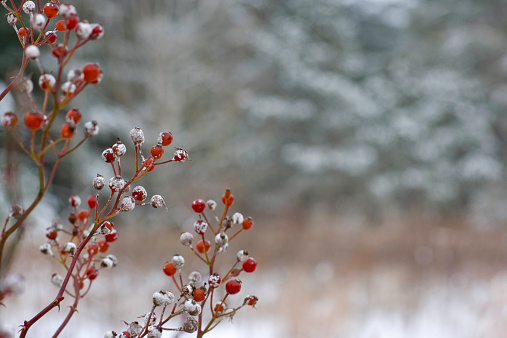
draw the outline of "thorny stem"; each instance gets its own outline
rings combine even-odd
[[[74,300],[74,302],[70,308],[68,313],[65,319],[55,333],[54,332],[53,338],[54,338],[58,337],[60,333],[61,333],[68,323],[76,311],[77,313],[77,308],[79,301],[81,297],[78,295],[77,295]]]

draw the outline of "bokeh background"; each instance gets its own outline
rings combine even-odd
[[[131,148],[128,133],[134,125],[143,128],[149,146],[163,129],[174,132],[174,144],[187,150],[193,161],[158,169],[142,183],[151,194],[163,194],[169,211],[139,209],[116,221],[122,238],[111,250],[121,259],[117,270],[102,274],[64,337],[101,337],[106,330],[123,328],[122,320],[130,321],[148,311],[152,292],[170,286],[159,267],[175,253],[186,253],[176,240],[180,232],[188,230],[195,219],[189,204],[196,198],[219,200],[226,186],[232,189],[236,201],[233,209],[255,219],[254,228],[230,247],[233,252],[245,248],[259,261],[258,272],[244,277],[244,294],[255,293],[261,299],[256,310],[245,309],[209,337],[499,337],[506,330],[507,236],[504,229],[507,221],[507,115],[507,5],[505,1],[455,0],[150,0],[72,1],[82,18],[105,25],[106,36],[79,51],[70,66],[80,67],[91,60],[100,63],[105,75],[101,85],[90,87],[74,103],[87,119],[98,120],[102,132],[63,164],[50,195],[30,221],[31,227],[12,270],[25,274],[26,292],[8,301],[6,309],[0,309],[0,320],[10,331],[54,297],[50,277],[59,268],[37,254],[45,229],[54,218],[66,219],[68,195],[79,194],[83,199],[92,192],[90,182],[97,173],[112,175],[99,154],[119,138]],[[4,82],[15,73],[22,51],[9,25],[0,25],[0,74]],[[28,200],[35,187],[28,160],[20,155],[15,165],[21,179],[16,191],[19,198]],[[23,114],[24,103],[15,93],[0,103],[1,112],[12,110]],[[43,336],[59,323],[56,315],[33,329],[34,336]],[[49,70],[56,65],[50,55],[40,61]],[[5,156],[7,133],[2,129],[0,148]],[[2,200],[7,202],[9,193],[3,188]],[[37,79],[36,67],[27,72]]]

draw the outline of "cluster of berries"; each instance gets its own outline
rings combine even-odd
[[[196,333],[198,338],[214,329],[224,318],[232,318],[238,310],[245,306],[254,306],[258,300],[256,296],[248,295],[235,307],[228,307],[226,301],[229,296],[238,294],[241,290],[242,282],[237,278],[242,272],[251,273],[255,271],[257,266],[256,260],[250,256],[246,250],[238,251],[231,267],[222,274],[217,271],[216,264],[219,257],[227,251],[230,242],[240,233],[245,230],[249,230],[253,225],[252,217],[244,218],[242,214],[237,212],[231,217],[227,216],[229,207],[233,204],[234,198],[229,189],[222,197],[224,209],[220,218],[216,213],[217,202],[211,200],[205,201],[197,198],[192,204],[192,210],[200,216],[194,224],[194,232],[199,239],[194,248],[194,234],[190,232],[183,232],[180,236],[180,243],[185,246],[205,264],[206,278],[198,271],[192,271],[184,281],[182,269],[185,264],[185,258],[178,254],[174,255],[171,260],[165,263],[162,268],[164,274],[170,277],[177,291],[177,298],[173,292],[163,290],[153,293],[153,306],[149,312],[143,316],[144,321],[141,325],[138,321],[127,323],[128,328],[119,334],[113,331],[107,332],[103,338],[139,338],[143,337],[156,338],[161,337],[163,330],[178,331],[190,333]],[[180,326],[174,327],[167,326],[168,321],[178,316],[185,316]],[[210,224],[204,212],[207,207],[212,214],[215,227]],[[214,241],[213,252],[211,242],[205,238],[206,234],[213,234]],[[235,232],[230,238],[227,234],[231,230]],[[209,301],[209,312],[204,309]]]

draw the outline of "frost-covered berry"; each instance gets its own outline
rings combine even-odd
[[[211,275],[208,280],[210,288],[216,288],[220,286],[221,280],[221,279],[218,273],[215,273]]]
[[[69,201],[68,199],[70,205],[75,208],[79,207],[81,204],[81,199],[80,197],[76,195],[73,195],[69,197]]]
[[[189,274],[188,279],[190,283],[198,283],[200,282],[202,278],[201,274],[197,271],[194,271]]]
[[[118,262],[118,260],[116,256],[111,254],[107,256],[105,257],[109,259],[110,259],[113,264],[113,268],[117,266]]]
[[[174,154],[173,160],[177,162],[185,162],[188,158],[188,152],[180,148],[177,148]]]
[[[34,2],[30,0],[27,0],[23,5],[23,11],[27,14],[33,14],[36,6]]]
[[[224,233],[220,233],[215,236],[215,243],[220,247],[224,247],[227,243],[228,245],[228,236]]]
[[[143,144],[145,139],[143,131],[138,127],[136,127],[130,131],[130,137],[135,146],[139,146]]]
[[[101,260],[101,263],[99,267],[108,269],[113,267],[114,266],[114,262],[108,257],[106,257]]]
[[[19,90],[24,93],[28,95],[33,91],[33,83],[30,79],[26,78],[24,79],[23,79],[19,85]]]
[[[51,255],[52,256],[53,254],[50,243],[47,243],[47,242],[43,244],[39,247],[40,252],[47,255]]]
[[[71,82],[75,83],[84,79],[84,76],[81,70],[79,69],[71,69],[67,74],[67,80]]]
[[[144,318],[144,326],[149,326],[154,325],[157,319],[157,317],[155,313],[153,312],[149,312],[145,314],[143,320]]]
[[[147,197],[147,192],[145,188],[141,186],[137,186],[133,188],[132,192],[132,196],[136,201],[140,202],[144,201]]]
[[[159,326],[153,326],[149,328],[148,329],[148,333],[147,338],[158,338],[162,337],[162,328]]]
[[[99,132],[99,127],[97,122],[93,120],[85,123],[84,128],[85,137],[90,138],[97,135]]]
[[[65,82],[64,82],[61,87],[61,90],[63,94],[72,94],[74,93],[76,89],[76,85],[69,81]]]
[[[63,277],[55,273],[54,275],[53,273],[51,280],[52,284],[58,287],[61,287],[63,285],[63,281],[64,281]]]
[[[92,32],[92,26],[87,22],[80,22],[76,25],[75,30],[76,36],[80,39],[84,40],[88,39]]]
[[[7,16],[7,21],[9,25],[13,26],[15,25],[17,21],[17,17],[14,14],[10,13]]]
[[[72,5],[68,4],[62,4],[60,7],[59,13],[62,18],[64,19],[68,19],[72,17],[72,16],[76,16],[77,14],[76,8]]]
[[[93,181],[93,188],[97,190],[101,190],[105,185],[105,180],[103,176],[99,174],[97,174],[97,176]]]
[[[127,212],[132,211],[135,207],[135,201],[133,197],[127,196],[122,199],[120,203],[120,211]]]
[[[174,302],[175,297],[173,293],[164,290],[160,290],[160,291],[154,293],[153,296],[153,304],[156,306],[166,306]]]
[[[197,220],[194,224],[194,229],[197,234],[201,234],[200,235],[205,233],[208,227],[208,223],[206,221],[202,220]]]
[[[184,307],[185,311],[187,311],[190,315],[195,316],[199,315],[201,312],[201,307],[194,299],[190,299],[186,301],[185,300]]]
[[[159,208],[163,206],[165,206],[165,202],[163,197],[160,195],[155,195],[151,197],[150,201],[150,205],[155,208]]]
[[[51,91],[53,90],[56,83],[56,80],[54,76],[50,74],[44,74],[39,77],[39,84],[40,88],[46,91]]]
[[[104,30],[103,26],[97,23],[93,23],[92,25],[91,23],[92,31],[89,37],[90,39],[94,40],[102,38],[104,34]]]
[[[113,192],[117,192],[123,189],[125,185],[126,182],[125,181],[121,176],[114,176],[116,177],[112,177],[109,181],[109,187]]]
[[[44,40],[49,44],[53,44],[57,41],[57,37],[56,33],[52,31],[47,31],[44,36]]]
[[[191,245],[193,240],[193,236],[191,233],[187,232],[183,232],[180,236],[180,242],[182,245],[189,246]]]
[[[186,321],[185,322],[181,328],[182,331],[189,333],[194,333],[198,328],[198,324],[197,320],[192,317],[187,317]]]
[[[74,255],[75,252],[77,248],[76,245],[72,242],[67,242],[64,247],[63,250],[65,253],[71,254],[69,255]]]
[[[35,59],[39,57],[40,55],[40,51],[38,47],[34,45],[30,45],[25,48],[25,54],[27,58],[31,59]]]
[[[112,148],[107,148],[102,152],[101,156],[104,162],[109,163],[113,162],[115,161],[117,157]]]
[[[127,332],[131,338],[137,337],[142,330],[143,327],[136,321],[132,322],[133,323],[128,324]]]
[[[259,298],[253,295],[248,295],[244,300],[243,305],[246,305],[254,307],[257,303]]]
[[[237,258],[239,262],[243,262],[247,260],[249,256],[248,252],[245,250],[239,250],[237,254]]]
[[[241,224],[242,224],[242,223],[244,219],[243,215],[241,213],[237,212],[234,215],[233,213],[232,220],[234,224]]]
[[[158,137],[157,142],[157,144],[163,146],[167,146],[171,144],[173,140],[173,138],[172,133],[168,132],[161,132]]]
[[[21,205],[17,204],[13,204],[11,207],[9,215],[10,214],[13,218],[17,219],[23,214],[25,210],[24,209]]]
[[[6,112],[2,117],[2,125],[7,129],[12,129],[16,126],[18,119],[16,115],[12,112]]]
[[[117,333],[114,331],[109,331],[104,334],[104,338],[114,338],[118,337]]]
[[[35,14],[31,19],[31,24],[33,28],[39,31],[42,31],[44,28],[46,24],[46,18],[44,15],[40,14]]]
[[[174,255],[172,259],[173,264],[177,269],[181,269],[184,265],[185,261],[184,257],[180,255]]]
[[[214,210],[216,209],[217,204],[213,199],[212,201],[211,199],[207,201],[206,204],[207,205],[209,209]]]
[[[125,155],[126,151],[126,146],[119,140],[118,139],[117,143],[112,146],[112,149],[117,157],[121,157],[121,156]]]
[[[227,308],[227,304],[225,302],[219,301],[217,303],[216,301],[213,311],[218,315],[220,315],[224,313]]]

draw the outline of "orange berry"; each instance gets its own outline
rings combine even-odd
[[[42,125],[44,119],[42,114],[38,112],[28,112],[25,114],[24,121],[26,126],[31,130],[35,130],[39,129]]]
[[[163,267],[163,272],[168,276],[172,276],[176,274],[177,270],[177,269],[172,262],[167,262]]]
[[[71,126],[69,123],[66,123],[62,125],[61,132],[61,136],[66,139],[70,139],[74,137],[75,133],[75,127]]]
[[[207,239],[203,244],[203,240],[201,240],[196,244],[196,248],[200,253],[204,253],[204,247],[206,250],[207,253],[210,249],[211,245],[209,241]]]
[[[206,290],[203,288],[198,288],[194,290],[193,297],[196,302],[200,302],[204,300],[206,296]]]

